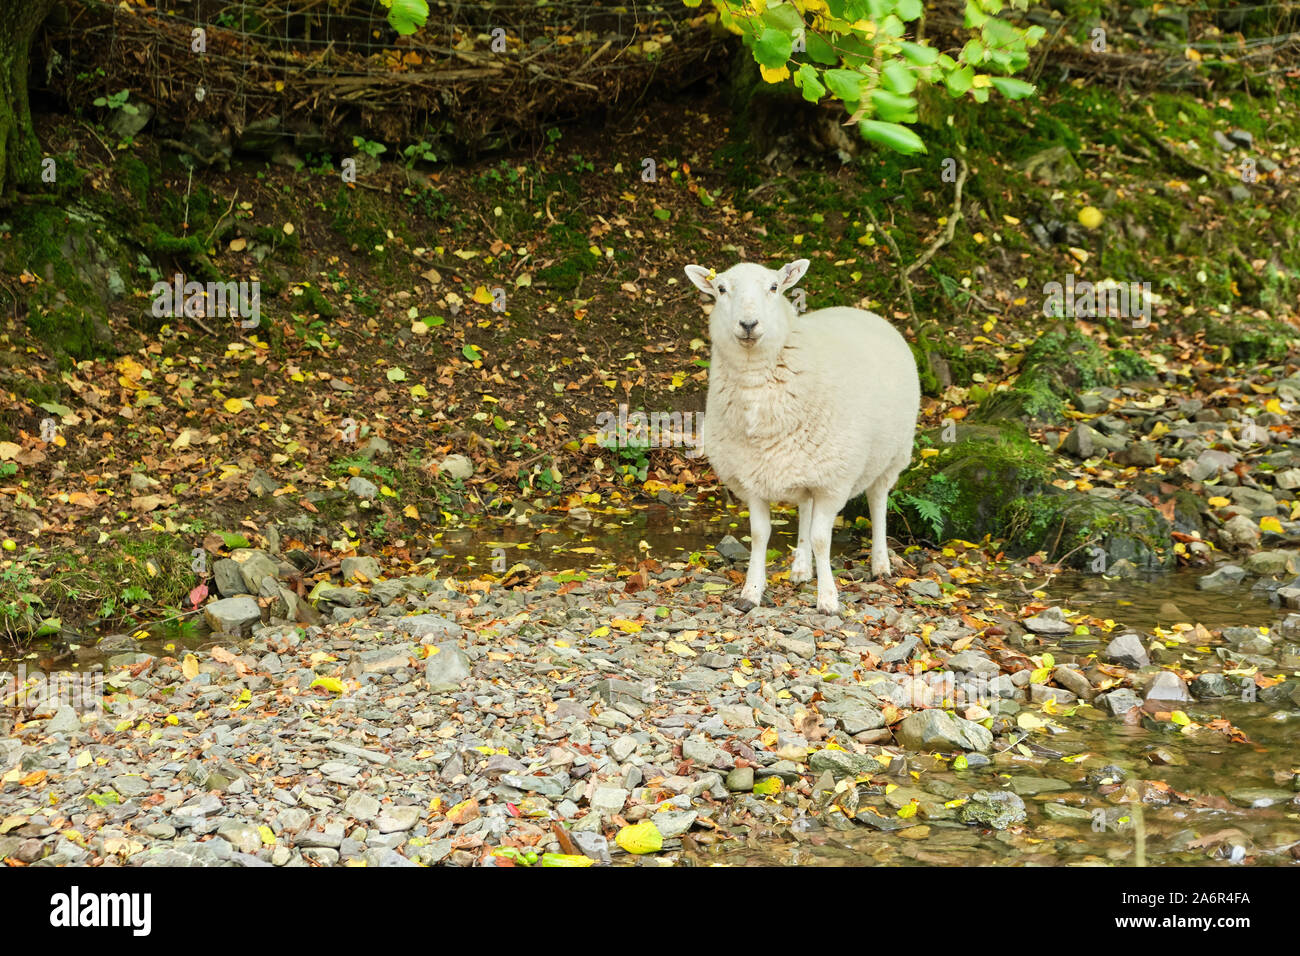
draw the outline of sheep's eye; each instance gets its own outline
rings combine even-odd
[[[719,285],[718,287],[718,291],[720,295],[726,295],[726,290],[725,286]]]
[[[775,293],[778,291],[778,282],[773,282],[770,288],[770,292]]]

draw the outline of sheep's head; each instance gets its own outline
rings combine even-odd
[[[797,259],[774,271],[753,263],[740,263],[720,274],[697,265],[686,265],[686,274],[699,289],[716,299],[710,318],[710,337],[716,350],[760,360],[775,357],[785,345],[795,311],[783,294],[798,283],[809,266],[809,259]]]

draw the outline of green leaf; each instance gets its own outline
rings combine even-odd
[[[58,634],[62,629],[62,625],[61,618],[55,617],[42,619],[35,633],[35,637],[44,637]]]
[[[807,55],[812,61],[824,65],[836,65],[839,61],[839,56],[829,42],[817,33],[810,31],[805,34],[805,46]]]
[[[931,47],[909,41],[902,41],[899,45],[903,56],[912,63],[924,66],[932,65],[940,59],[939,51]]]
[[[917,85],[916,76],[902,60],[893,60],[885,66],[882,72],[882,79],[887,89],[900,94],[911,94]]]
[[[861,98],[861,86],[863,75],[853,70],[834,69],[825,71],[823,78],[827,87],[836,98],[848,103],[857,103]]]
[[[788,34],[792,34],[804,27],[804,21],[802,16],[793,4],[783,3],[779,5],[769,5],[762,15],[762,22],[770,27]]]
[[[808,64],[802,64],[795,76],[796,85],[800,87],[804,99],[814,103],[819,101],[827,92],[826,88],[819,79],[816,68]]]
[[[243,534],[238,533],[217,532],[222,539],[224,544],[228,549],[245,548],[251,547],[249,541]]]
[[[973,68],[968,65],[950,73],[945,78],[945,83],[951,95],[955,97],[964,94],[972,85],[974,74]]]
[[[390,7],[387,19],[391,27],[401,35],[409,35],[425,25],[429,12],[426,0],[391,0],[386,4]]]
[[[924,153],[926,149],[921,139],[910,129],[895,123],[870,120],[863,120],[858,123],[860,133],[864,139],[887,147],[895,151],[905,154]]]
[[[482,355],[473,345],[467,344],[462,349],[462,354],[468,361],[482,361]]]
[[[905,21],[909,21],[917,19],[922,15],[922,5],[921,0],[899,0],[895,8],[898,16]]]
[[[912,97],[901,95],[878,89],[871,92],[871,99],[877,116],[888,122],[916,122],[915,112],[916,102]]]
[[[753,47],[753,53],[754,57],[760,65],[770,68],[777,68],[787,63],[791,56],[793,45],[793,39],[791,33],[768,27],[763,32]]]
[[[1021,99],[1031,95],[1037,90],[1034,85],[1017,79],[1005,77],[990,77],[991,84],[1003,95],[1011,99]]]

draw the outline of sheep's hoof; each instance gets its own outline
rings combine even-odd
[[[797,584],[806,582],[811,580],[813,576],[811,568],[793,566],[790,571],[789,580],[793,583]]]
[[[742,597],[735,602],[735,606],[742,614],[747,613],[755,607],[757,606],[757,603],[746,598]]]
[[[825,602],[819,601],[817,605],[817,609],[819,613],[830,616],[837,616],[840,611],[840,606],[838,600],[831,602]]]

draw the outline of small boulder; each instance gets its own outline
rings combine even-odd
[[[1129,668],[1140,668],[1146,666],[1149,662],[1149,656],[1138,635],[1130,632],[1117,637],[1110,642],[1103,653],[1103,658],[1110,663],[1116,663]]]
[[[205,605],[204,614],[206,621],[214,632],[244,636],[249,636],[253,626],[261,623],[261,613],[257,602],[252,596],[242,595],[223,599]]]

